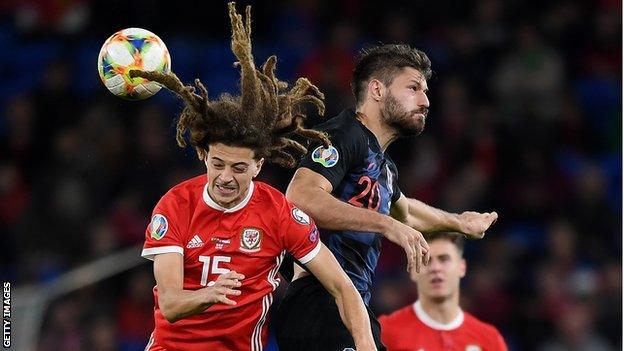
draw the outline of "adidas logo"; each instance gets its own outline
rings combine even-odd
[[[186,247],[190,249],[191,248],[196,248],[200,247],[204,245],[204,243],[198,235],[195,235],[188,243]]]

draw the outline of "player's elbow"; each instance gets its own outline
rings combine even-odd
[[[330,293],[336,298],[342,298],[350,294],[358,294],[357,290],[349,278],[345,274],[341,274],[339,278],[334,280],[327,288]]]
[[[159,300],[159,308],[161,313],[165,319],[166,320],[170,323],[174,323],[178,321],[181,317],[175,310],[175,306],[173,305],[173,301],[170,300],[165,297],[160,297]]]
[[[307,188],[296,184],[291,184],[293,185],[289,186],[286,192],[286,198],[299,208],[308,214],[312,214],[313,210],[314,198],[314,194],[313,190]]]
[[[164,318],[170,323],[174,323],[181,319],[181,318],[178,314],[174,313],[171,309],[165,309],[161,308],[161,312]]]

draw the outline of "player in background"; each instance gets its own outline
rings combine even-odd
[[[356,64],[352,79],[352,88],[356,103],[356,111],[346,110],[316,128],[330,135],[332,146],[326,147],[318,142],[309,148],[309,152],[302,160],[286,192],[286,196],[315,220],[321,230],[322,238],[356,286],[368,306],[370,298],[375,267],[379,256],[382,236],[401,246],[407,255],[408,271],[417,271],[429,260],[428,245],[420,232],[453,231],[462,233],[472,238],[482,238],[485,232],[497,218],[497,213],[464,212],[460,214],[448,213],[402,195],[398,185],[397,168],[385,151],[390,144],[399,137],[419,135],[423,130],[429,107],[427,80],[431,77],[431,63],[425,53],[405,45],[382,45],[363,50]],[[340,318],[332,298],[325,293],[319,283],[297,264],[294,268],[294,279],[287,291],[276,320],[279,347],[282,351],[301,350],[301,345],[310,345],[314,339],[322,338],[327,341],[326,349],[344,349],[353,343]],[[314,327],[297,325],[295,321],[305,308],[315,312],[306,314],[306,321]],[[379,325],[373,314],[369,311],[374,336],[379,347]]]
[[[479,320],[459,307],[460,287],[460,279],[466,275],[466,262],[463,257],[464,239],[458,234],[440,233],[429,237],[431,260],[421,273],[411,271],[410,278],[417,284],[418,300],[413,304],[402,308],[387,316],[381,316],[379,320],[382,326],[382,339],[388,351],[409,350],[451,350],[484,351],[506,351],[507,347],[501,335],[495,327]]]
[[[193,86],[184,86],[174,74],[132,71],[131,77],[141,77],[158,82],[181,97],[185,104],[177,125],[177,141],[181,148],[191,143],[208,172],[180,183],[167,192],[155,206],[141,256],[154,261],[155,328],[145,350],[263,350],[268,340],[267,317],[273,294],[279,283],[278,269],[287,251],[305,265],[322,283],[334,297],[343,314],[343,320],[356,342],[358,350],[375,350],[366,309],[360,296],[329,250],[320,242],[318,231],[313,221],[302,211],[294,206],[278,191],[266,184],[253,181],[265,161],[292,167],[296,164],[294,155],[305,152],[305,148],[289,137],[294,134],[330,145],[325,134],[302,128],[302,105],[311,102],[323,113],[322,93],[305,78],[300,78],[291,90],[274,76],[276,56],[270,57],[259,71],[255,68],[251,51],[250,7],[246,7],[246,21],[236,12],[234,3],[228,3],[232,29],[232,49],[241,68],[241,96],[222,95],[217,101],[209,101],[206,89],[198,79]]]

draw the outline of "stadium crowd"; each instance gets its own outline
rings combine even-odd
[[[326,94],[327,117],[354,103],[348,85],[356,51],[367,43],[407,42],[429,53],[435,74],[429,83],[431,110],[422,136],[397,142],[388,150],[399,166],[399,181],[404,194],[451,211],[470,209],[499,212],[500,218],[483,241],[467,242],[466,256],[470,268],[462,286],[462,308],[500,329],[511,350],[621,350],[622,208],[621,2],[613,0],[536,2],[485,0],[457,3],[450,1],[404,1],[384,7],[360,0],[298,1],[253,2],[256,57],[263,61],[270,53],[278,53],[280,77],[308,76]],[[158,34],[170,48],[173,69],[186,81],[200,76],[212,96],[236,89],[237,73],[227,39],[228,28],[225,4],[181,0],[172,10],[150,1],[127,2],[69,1],[7,2],[0,6],[0,74],[4,77],[0,97],[0,228],[2,232],[1,276],[15,285],[49,282],[70,269],[143,241],[150,213],[160,194],[182,179],[204,172],[192,151],[175,147],[173,117],[181,104],[165,91],[143,102],[126,102],[111,95],[99,81],[95,65],[100,44],[113,32],[124,27],[144,27]],[[153,327],[151,265],[141,267],[76,291],[53,302],[47,311],[38,347],[42,351],[71,350],[142,350]],[[417,291],[407,276],[402,248],[384,241],[372,303],[377,314],[387,313],[415,300]],[[292,173],[271,165],[259,177],[283,191]]]

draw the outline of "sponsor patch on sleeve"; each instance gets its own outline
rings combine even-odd
[[[321,145],[312,152],[311,157],[313,161],[322,165],[327,168],[331,168],[337,164],[339,159],[339,155],[338,150],[333,146],[328,147],[330,148],[325,148]]]
[[[294,207],[291,212],[293,218],[299,223],[305,225],[309,225],[310,223],[310,219],[308,215],[304,212],[296,207]]]
[[[160,214],[156,214],[152,217],[149,229],[151,237],[157,240],[162,239],[165,235],[168,229],[168,222],[165,216]]]
[[[316,226],[314,226],[309,234],[308,238],[310,242],[315,243],[318,241],[319,237],[319,232]]]

